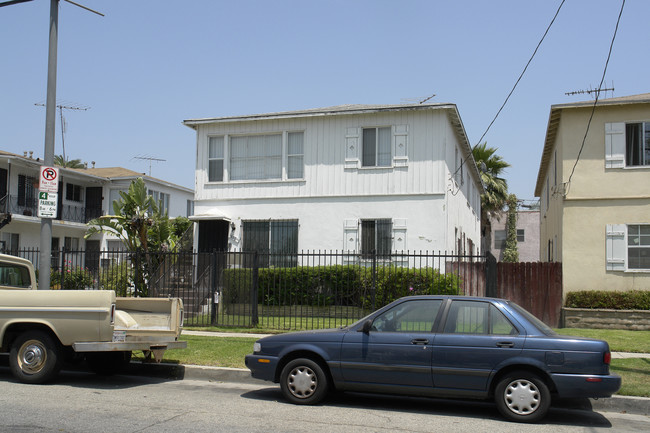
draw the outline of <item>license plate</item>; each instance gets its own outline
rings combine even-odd
[[[112,342],[125,342],[126,338],[126,331],[114,331],[113,334]]]

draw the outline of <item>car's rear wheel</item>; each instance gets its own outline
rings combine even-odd
[[[543,380],[536,375],[532,373],[524,371],[516,371],[508,374],[499,381],[495,389],[495,400],[498,410],[508,419],[519,422],[537,422],[545,416],[550,406],[550,392]]]
[[[306,358],[299,358],[289,362],[282,370],[280,380],[281,389],[286,399],[295,404],[311,405],[320,403],[326,396],[329,386],[328,379],[322,367],[316,362]]]

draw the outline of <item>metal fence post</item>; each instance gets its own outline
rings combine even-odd
[[[371,309],[372,311],[376,310],[376,294],[377,272],[377,251],[373,249],[372,254],[372,276],[371,299]]]
[[[258,296],[259,274],[259,256],[257,251],[255,251],[253,257],[252,281],[251,288],[250,298],[251,306],[251,326],[257,326],[259,322],[258,309]]]
[[[65,247],[61,249],[61,259],[59,271],[60,273],[60,289],[63,290],[65,289],[64,283],[65,281]]]
[[[213,249],[212,256],[212,263],[211,282],[212,294],[211,323],[212,326],[216,326],[217,322],[217,310],[218,304],[217,295],[218,297],[217,288],[217,253],[216,249]]]

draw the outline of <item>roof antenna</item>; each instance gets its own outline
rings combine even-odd
[[[164,159],[156,158],[151,156],[145,155],[141,156],[136,156],[131,159],[133,159],[149,161],[149,176],[151,176],[151,171],[152,163],[153,161],[158,162],[163,162],[167,161]]]

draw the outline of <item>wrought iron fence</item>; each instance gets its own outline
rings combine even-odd
[[[399,297],[417,294],[451,294],[486,295],[485,257],[427,252],[395,252],[378,254],[313,251],[290,254],[227,252],[198,253],[189,251],[181,252],[134,253],[123,251],[61,251],[53,251],[51,262],[51,289],[114,290],[118,296],[181,297],[184,303],[186,326],[260,327],[283,330],[312,329],[341,326],[355,322],[369,313]],[[30,259],[38,270],[38,249],[9,252]],[[285,266],[272,266],[274,262]]]

